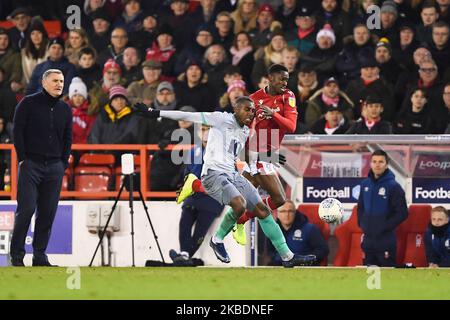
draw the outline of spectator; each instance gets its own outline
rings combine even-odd
[[[257,26],[249,31],[249,35],[252,37],[252,42],[256,49],[266,46],[270,42],[271,38],[271,32],[276,28],[281,28],[281,24],[274,20],[275,12],[273,8],[268,4],[264,4],[259,7],[257,19]]]
[[[193,24],[197,26],[202,25],[208,25],[212,27],[218,13],[217,8],[217,0],[200,0],[200,4],[196,7],[195,11],[190,14]]]
[[[67,94],[68,90],[68,87],[76,73],[76,69],[74,65],[70,63],[64,55],[64,43],[63,39],[59,38],[52,38],[49,43],[48,53],[48,57],[47,61],[41,63],[36,66],[33,72],[29,83],[27,89],[26,95],[38,92],[42,87],[41,80],[42,76],[46,70],[51,69],[58,69],[62,71],[64,76],[64,87],[63,94]]]
[[[445,132],[447,134],[449,134],[450,132],[450,83],[447,83],[444,88],[442,93],[444,104],[447,110],[447,114],[446,118],[447,128]]]
[[[308,101],[315,93],[319,88],[317,74],[312,64],[303,63],[300,68],[297,77],[297,84],[293,91],[296,97],[298,117],[297,118],[297,123],[296,134],[306,133],[305,114],[308,102]]]
[[[106,104],[98,115],[93,125],[88,138],[88,143],[93,144],[140,144],[144,143],[145,130],[141,130],[144,128],[142,118],[132,113],[127,96],[127,92],[125,88],[121,86],[113,86],[109,92],[109,103]]]
[[[419,42],[432,43],[432,28],[433,24],[437,21],[439,15],[437,7],[434,1],[428,1],[423,4],[420,12],[421,20],[421,24],[417,26],[417,38]]]
[[[23,75],[22,84],[27,85],[31,78],[32,73],[35,67],[39,64],[46,61],[48,56],[47,48],[49,40],[47,32],[41,20],[39,19],[34,19],[32,20],[29,32],[26,36],[25,44],[23,49],[21,51],[22,69]]]
[[[204,57],[204,62],[203,64],[205,73],[208,78],[208,84],[213,91],[214,96],[217,97],[217,101],[216,106],[218,103],[219,97],[224,93],[223,89],[223,81],[225,74],[226,69],[229,64],[227,58],[225,50],[222,46],[218,44],[214,44],[209,47],[206,51]]]
[[[144,53],[146,49],[150,45],[154,43],[158,34],[158,24],[159,16],[152,11],[145,11],[142,15],[143,20],[142,21],[142,26],[136,31],[129,33],[130,39],[130,43],[136,47],[140,53]]]
[[[81,49],[79,53],[78,62],[77,75],[80,77],[87,87],[88,90],[91,90],[93,87],[95,82],[99,82],[102,77],[102,71],[100,66],[96,62],[96,54],[95,49],[90,47],[86,47]]]
[[[307,217],[302,213],[295,209],[294,203],[290,200],[286,200],[285,204],[277,209],[278,216],[277,223],[279,224],[285,238],[288,246],[294,254],[303,255],[314,255],[316,259],[314,265],[319,265],[327,256],[329,252],[328,245],[317,226],[309,222]],[[282,265],[281,258],[278,254],[271,245],[272,253],[273,251],[271,265]]]
[[[362,117],[352,125],[346,133],[347,134],[392,134],[392,127],[390,123],[380,118],[383,111],[383,105],[382,99],[374,94],[370,94],[367,98],[363,104]]]
[[[294,47],[290,46],[283,48],[282,55],[282,65],[285,66],[288,71],[289,74],[288,87],[289,90],[294,91],[297,84],[296,74],[297,76],[298,72],[298,71],[297,67],[300,56],[300,52]]]
[[[323,26],[327,24],[331,25],[331,29],[334,30],[335,35],[338,40],[338,47],[341,48],[342,46],[342,39],[352,33],[351,25],[350,20],[347,13],[340,8],[337,0],[321,0],[321,7],[317,15],[317,23],[319,26]]]
[[[16,97],[15,93],[11,90],[9,82],[5,80],[4,74],[5,72],[0,64],[0,117],[4,119],[6,123],[7,121],[12,123],[16,105],[17,104]]]
[[[102,73],[103,73],[102,79],[99,83],[95,83],[93,87],[89,92],[89,96],[91,99],[91,103],[90,107],[89,114],[97,114],[103,106],[107,104],[109,100],[109,92],[111,87],[118,85],[122,83],[121,74],[121,69],[119,65],[112,58],[105,63]]]
[[[276,11],[275,20],[279,21],[282,25],[283,32],[288,32],[288,31],[296,28],[295,22],[296,18],[298,2],[300,2],[296,0],[283,0],[282,6],[281,4]]]
[[[336,62],[336,70],[338,73],[338,79],[342,86],[346,86],[348,82],[359,77],[361,68],[360,63],[361,58],[374,57],[374,40],[371,36],[366,24],[357,24],[353,30],[353,36],[350,36],[344,40],[344,49],[340,52]]]
[[[282,54],[283,49],[288,45],[280,28],[272,32],[272,37],[270,42],[267,46],[258,49],[255,53],[255,63],[253,67],[252,74],[252,83],[255,88],[262,76],[267,76],[268,68],[273,64],[281,64],[282,60]]]
[[[387,38],[389,42],[396,45],[399,41],[398,28],[397,23],[398,15],[397,6],[395,1],[389,0],[383,2],[380,11],[380,15],[381,29],[376,29],[371,32],[379,38]]]
[[[88,115],[89,104],[87,88],[80,77],[74,77],[69,87],[69,98],[66,102],[72,109],[73,122],[72,135],[72,144],[86,144],[88,139],[89,134],[94,123],[97,115]]]
[[[185,73],[181,74],[178,79],[174,84],[175,92],[180,105],[191,106],[197,110],[195,111],[208,112],[214,111],[215,107],[214,103],[215,99],[211,94],[211,89],[207,84],[201,64],[195,61],[188,61]]]
[[[443,21],[447,23],[447,25],[450,25],[450,2],[447,0],[436,0],[437,3],[439,7],[439,21]]]
[[[143,17],[143,13],[141,9],[141,0],[123,0],[122,2],[124,5],[124,9],[120,16],[116,20],[114,26],[115,28],[120,27],[125,29],[128,34],[131,34],[135,32],[139,31],[142,24]]]
[[[222,212],[224,207],[215,200],[203,192],[199,192],[194,194],[186,199],[183,203],[181,216],[179,224],[179,237],[180,251],[179,255],[173,248],[169,253],[175,265],[186,266],[193,266],[192,258],[200,247],[208,230],[211,226],[215,219],[219,217]],[[190,151],[188,156],[190,160],[185,166],[184,171],[184,176],[193,175],[200,177],[203,165],[203,156],[206,147],[209,130],[208,126],[203,125],[198,128],[197,133],[200,138],[200,143],[197,143]]]
[[[311,9],[303,5],[297,12],[295,23],[298,28],[294,29],[290,31],[286,34],[286,39],[289,45],[296,47],[302,54],[307,54],[311,51],[315,44],[318,30],[316,24],[316,19]]]
[[[0,65],[3,69],[4,73],[4,80],[10,84],[10,88],[16,93],[21,86],[22,75],[21,55],[15,51],[11,44],[9,36],[5,29],[0,28]]]
[[[221,111],[231,113],[233,113],[233,107],[238,98],[244,96],[248,96],[249,94],[246,89],[246,85],[244,81],[240,80],[233,80],[229,85],[226,93],[220,98],[219,107],[216,108],[216,111]]]
[[[146,60],[150,60],[159,61],[162,65],[162,75],[166,78],[172,82],[175,78],[175,66],[177,59],[177,52],[175,47],[173,44],[173,31],[169,25],[163,25],[158,31],[156,37],[156,41],[153,42],[151,48],[146,49]]]
[[[233,46],[231,47],[230,52],[232,56],[231,64],[239,68],[245,82],[251,85],[251,75],[255,61],[254,56],[254,48],[251,41],[249,34],[243,31],[237,34],[236,35],[233,42]]]
[[[215,29],[213,29],[213,33],[214,43],[221,44],[228,52],[233,44],[234,37],[233,26],[233,21],[229,12],[223,11],[217,15],[215,22]]]
[[[106,49],[99,53],[98,62],[100,65],[105,64],[107,60],[112,59],[121,65],[123,64],[123,53],[128,43],[128,35],[125,29],[120,27],[117,27],[112,31],[111,36],[110,44]]]
[[[107,12],[103,9],[99,9],[94,12],[91,17],[92,21],[91,29],[88,33],[89,38],[90,42],[96,51],[97,53],[104,52],[108,47],[110,40],[110,36],[111,18]],[[99,61],[98,61],[101,66]]]
[[[28,9],[24,7],[17,7],[7,18],[12,21],[14,25],[8,32],[10,41],[12,46],[16,51],[20,51],[25,46],[25,42],[26,36],[29,32],[29,28],[31,20],[31,15]]]
[[[86,15],[91,15],[101,9],[104,8],[105,2],[104,0],[85,0],[84,3],[83,10]]]
[[[400,26],[399,31],[399,46],[393,48],[393,57],[399,65],[400,65],[404,68],[409,69],[414,69],[414,62],[413,55],[415,51],[419,45],[416,39],[415,34],[415,29],[413,24],[405,23]]]
[[[392,48],[390,43],[387,38],[382,38],[377,44],[375,51],[375,60],[377,61],[380,71],[380,76],[393,88],[397,81],[398,77],[402,70],[399,66],[397,62],[392,59]]]
[[[433,124],[431,116],[428,109],[427,102],[426,92],[422,89],[416,89],[412,94],[410,98],[410,103],[405,109],[400,111],[394,124],[394,133],[401,134],[429,134],[433,131],[432,128]]]
[[[356,4],[354,6],[351,11],[353,16],[352,23],[354,26],[360,24],[366,24],[370,16],[368,12],[369,7],[373,6],[374,5],[378,5],[379,0],[358,0]]]
[[[450,238],[449,217],[449,213],[447,209],[441,206],[437,206],[432,209],[431,216],[431,220],[425,235],[425,244],[427,260],[430,268],[446,267],[450,267]]]
[[[160,78],[162,69],[162,65],[159,61],[147,60],[141,64],[142,69],[143,79],[135,82],[131,83],[128,88],[128,94],[131,104],[133,105],[137,103],[142,102],[148,106],[154,99],[156,94],[156,90],[158,86],[161,81]]]
[[[401,0],[394,0],[397,9],[398,15],[398,22],[401,24],[406,23],[404,22],[417,24],[420,20],[419,14],[417,9],[413,8],[414,7],[410,4],[414,2],[413,1]],[[419,1],[415,1],[416,3]]]
[[[388,167],[388,155],[382,150],[378,150],[372,153],[368,178],[361,183],[361,190],[358,201],[358,225],[362,229],[364,234],[361,246],[364,253],[364,264],[368,266],[372,265],[376,265],[380,267],[394,267],[396,264],[396,228],[408,217],[408,211],[405,197],[405,193],[401,186],[395,181],[395,176]]]
[[[450,44],[449,40],[450,34],[450,30],[449,25],[442,21],[438,21],[432,25],[432,41],[430,44],[429,49],[433,59],[437,63],[439,74],[444,74],[450,65]]]
[[[90,45],[88,37],[86,32],[82,29],[73,29],[69,31],[68,38],[65,44],[65,55],[71,64],[78,66],[79,54],[80,50]]]
[[[238,6],[236,10],[231,13],[231,16],[234,21],[234,34],[239,34],[242,30],[248,32],[253,29],[257,26],[258,7],[258,3],[254,0],[238,0]]]
[[[142,72],[139,66],[141,59],[140,52],[134,47],[129,47],[124,50],[123,56],[122,77],[124,81],[124,86],[126,87],[135,81],[142,79]]]
[[[344,113],[346,120],[353,120],[353,104],[349,97],[340,89],[337,81],[333,76],[325,81],[322,89],[317,91],[308,101],[306,109],[305,124],[310,128],[327,112],[330,107],[339,108]]]
[[[356,118],[360,117],[361,108],[361,104],[370,93],[377,95],[381,99],[383,107],[383,115],[382,113],[383,120],[392,121],[394,120],[396,112],[396,106],[392,87],[383,79],[379,77],[380,70],[376,61],[373,56],[360,62],[361,70],[360,68],[361,78],[350,81],[346,89],[346,92],[355,105],[354,113]]]
[[[342,105],[335,106],[331,105],[325,112],[325,114],[314,123],[310,129],[309,132],[313,134],[325,134],[329,135],[338,134],[345,134],[349,128],[349,121],[345,117],[343,113],[346,111]]]
[[[209,46],[213,43],[213,39],[211,29],[207,26],[200,26],[197,30],[195,40],[195,42],[190,44],[183,49],[177,59],[175,67],[175,73],[178,75],[184,71],[185,63],[188,61],[202,61],[205,53]]]
[[[195,26],[188,12],[189,6],[189,0],[171,0],[170,8],[171,10],[170,14],[164,17],[161,22],[161,25],[167,24],[172,28],[173,32],[173,36],[174,44],[177,50],[181,52],[185,45],[188,44],[193,35]]]
[[[333,30],[329,24],[325,24],[323,28],[318,32],[315,45],[308,55],[302,57],[302,61],[312,63],[315,65],[315,69],[321,78],[329,78],[335,74],[335,65],[337,60],[338,52],[336,45],[336,38]]]

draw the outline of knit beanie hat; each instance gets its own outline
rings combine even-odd
[[[397,17],[398,16],[398,12],[396,3],[394,1],[388,0],[382,4],[380,12],[382,13],[385,12],[389,12],[393,14]]]
[[[228,87],[227,92],[228,93],[229,93],[233,90],[237,88],[238,88],[244,91],[245,93],[246,89],[246,85],[244,81],[240,80],[233,80]]]
[[[323,36],[324,36],[328,37],[332,39],[333,44],[335,44],[336,38],[335,34],[330,24],[325,24],[322,29],[318,32],[316,39],[316,42],[318,42],[319,38]]]
[[[108,59],[106,63],[104,65],[103,71],[103,75],[110,69],[117,69],[120,75],[122,74],[122,72],[119,64],[113,59]]]
[[[82,96],[83,96],[86,100],[88,96],[87,92],[87,88],[82,79],[78,77],[74,77],[69,87],[69,97],[71,100],[73,96],[77,94],[81,95]]]
[[[116,97],[120,96],[128,100],[127,94],[127,90],[122,86],[118,85],[116,85],[112,87],[109,92],[109,99],[110,101]]]

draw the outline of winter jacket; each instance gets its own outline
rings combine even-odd
[[[190,106],[194,107],[197,111],[204,112],[213,112],[216,106],[215,103],[215,97],[211,93],[211,89],[209,85],[204,83],[200,83],[192,88],[188,85],[186,80],[183,80],[174,82],[174,88],[179,105],[184,106]]]
[[[399,115],[397,119],[394,123],[393,129],[395,134],[431,134],[433,130],[433,121],[426,105],[420,112],[416,113],[412,111],[411,105],[407,110],[403,110]]]
[[[153,42],[151,48],[147,49],[146,54],[146,60],[152,60],[161,62],[163,66],[162,71],[163,75],[172,77],[175,76],[175,67],[177,56],[175,47],[171,46],[167,48],[162,49],[158,46],[156,42]]]
[[[350,127],[346,133],[347,134],[392,134],[393,132],[391,124],[389,122],[382,120],[378,121],[371,129],[368,128],[365,122],[364,118],[360,118]]]
[[[143,102],[144,100],[148,100],[153,101],[156,95],[156,91],[158,86],[160,82],[156,81],[150,84],[146,83],[144,79],[137,81],[133,82],[129,85],[127,90],[129,99],[131,104],[133,105],[139,102]]]
[[[441,267],[450,267],[450,230],[448,222],[447,224],[437,228],[432,226],[430,223],[425,234],[425,246],[427,259],[428,263],[436,264]]]
[[[89,134],[94,123],[97,115],[88,115],[87,113],[89,105],[88,99],[82,105],[78,107],[74,107],[70,99],[67,103],[72,109],[73,122],[72,139],[72,144],[86,144],[88,139]]]
[[[390,169],[387,169],[377,180],[370,170],[368,178],[362,181],[361,185],[357,211],[358,215],[358,224],[364,233],[362,248],[365,252],[381,252],[393,249],[396,245],[396,240],[395,229],[408,217],[408,210],[404,191],[400,185],[396,182],[395,177]]]
[[[11,47],[6,50],[5,54],[0,55],[0,65],[4,70],[4,80],[8,82],[12,82],[13,81],[17,82],[21,82],[22,78],[22,66],[21,57],[20,53],[18,53]]]
[[[310,255],[308,254],[316,255],[317,259],[316,263],[319,264],[328,255],[329,251],[328,245],[317,226],[309,222],[307,217],[297,210],[293,225],[286,231],[278,220],[277,222],[280,226],[289,249],[295,254],[302,255]],[[272,248],[274,252],[272,262],[275,265],[281,265],[281,256]]]
[[[325,117],[321,117],[320,119],[315,122],[312,126],[309,131],[313,134],[328,134],[325,130],[326,122]],[[338,127],[332,134],[344,134],[348,131],[349,127],[349,125],[348,120],[344,118],[343,121]]]

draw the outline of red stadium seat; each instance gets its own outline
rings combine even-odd
[[[317,226],[322,234],[326,242],[327,241],[328,242],[330,235],[330,229],[329,225],[320,219],[318,215],[318,209],[319,205],[317,204],[300,204],[297,209],[297,210],[306,215],[310,223],[311,223]],[[321,265],[326,266],[328,262],[327,258],[326,258],[322,261]]]
[[[79,161],[79,165],[84,166],[108,166],[112,169],[115,163],[115,159],[114,155],[110,154],[94,154],[86,153],[81,156]]]
[[[58,20],[45,20],[43,23],[46,30],[50,38],[60,36],[61,34],[61,22]],[[14,27],[14,24],[10,21],[4,20],[6,21],[0,21],[0,27],[3,28],[8,29]]]
[[[91,192],[97,192],[108,191],[111,180],[111,169],[106,166],[79,166],[75,168],[75,177],[74,179],[75,191],[81,191],[87,194],[79,197],[79,198],[86,199],[98,199],[98,197],[94,197],[88,194]]]
[[[352,211],[350,219],[338,226],[335,230],[335,235],[338,241],[339,247],[334,260],[334,266],[352,266],[363,265],[363,253],[361,248],[361,244],[363,232],[359,227],[357,221],[357,206],[355,206]]]
[[[401,265],[411,263],[417,267],[424,267],[428,266],[425,249],[424,236],[428,225],[430,221],[430,217],[432,208],[430,205],[410,205],[408,211],[409,211],[408,218],[397,228],[397,263]]]

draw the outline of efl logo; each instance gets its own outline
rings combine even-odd
[[[433,168],[434,169],[439,169],[443,170],[450,169],[450,162],[438,161],[424,161],[422,160],[419,165],[419,167],[421,170]]]
[[[12,231],[14,227],[14,212],[6,211],[0,211],[0,230],[3,231]]]
[[[416,187],[415,190],[415,198],[418,199],[429,199],[446,200],[450,199],[450,190],[446,190],[442,187],[432,190],[426,190],[425,191],[423,187]]]

